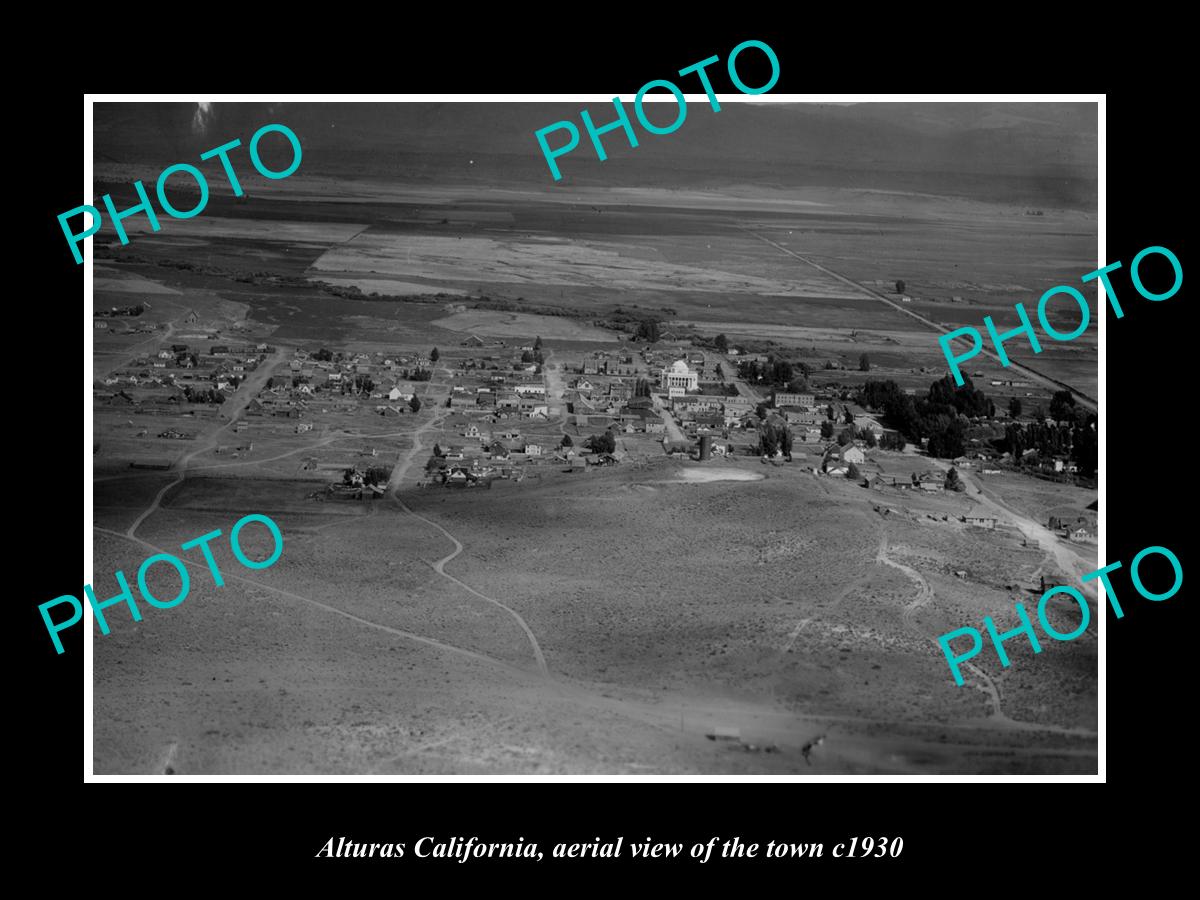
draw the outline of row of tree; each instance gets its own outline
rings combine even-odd
[[[738,376],[747,382],[761,384],[794,393],[806,393],[808,389],[807,377],[811,371],[807,365],[801,362],[794,362],[775,354],[769,354],[765,362],[754,360],[741,360],[738,364]]]
[[[929,454],[939,458],[954,458],[965,453],[966,424],[961,417],[992,417],[995,412],[994,404],[984,392],[975,388],[968,377],[962,386],[957,386],[949,374],[931,385],[925,398],[916,398],[906,393],[892,380],[867,380],[858,393],[858,402],[871,409],[881,411],[885,424],[909,440],[918,441],[927,437]]]
[[[197,388],[189,385],[184,387],[184,395],[187,402],[192,403],[206,403],[219,405],[223,403],[226,398],[223,392],[215,388]]]
[[[1022,460],[1027,464],[1040,464],[1044,459],[1067,458],[1076,465],[1079,475],[1089,478],[1094,477],[1098,466],[1098,435],[1095,427],[1096,419],[1092,416],[1084,420],[1077,420],[1071,423],[1012,423],[1006,426],[1003,439],[997,442],[997,448],[1011,453],[1015,460]],[[1028,450],[1035,450],[1031,458],[1025,455]]]
[[[794,437],[791,429],[786,424],[776,424],[766,420],[759,428],[759,440],[758,449],[761,454],[773,458],[779,452],[790,461],[793,447]]]

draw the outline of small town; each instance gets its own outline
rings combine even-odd
[[[1026,415],[1017,395],[1001,410],[970,383],[956,390],[945,376],[929,388],[956,417],[913,443],[891,423],[913,423],[918,390],[871,378],[850,388],[833,372],[731,345],[723,334],[699,347],[688,339],[630,340],[611,350],[549,351],[538,336],[520,344],[470,335],[457,346],[420,352],[355,351],[328,347],[281,349],[269,343],[202,329],[195,311],[187,311],[179,334],[104,377],[94,393],[97,405],[139,416],[167,416],[210,421],[223,417],[227,401],[237,396],[241,410],[213,454],[250,459],[257,440],[293,435],[320,444],[336,431],[384,429],[387,421],[435,421],[438,435],[415,486],[489,487],[495,478],[518,482],[547,471],[585,472],[594,467],[642,463],[660,457],[700,460],[756,456],[765,464],[799,467],[817,477],[846,478],[878,492],[963,491],[963,473],[982,478],[1016,472],[1046,480],[1087,485],[1096,473],[1096,424],[1062,392]],[[337,475],[313,499],[372,499],[382,497],[391,476],[384,446],[375,446],[366,456],[301,458],[300,469]],[[1049,516],[1045,526],[1073,542],[1096,543],[1095,510]],[[174,427],[155,432],[161,440],[190,441],[197,434]],[[996,516],[962,515],[959,522],[995,530]],[[251,397],[242,384],[263,365],[269,374]],[[989,387],[1021,392],[1029,382],[991,380]],[[169,457],[134,461],[135,467],[170,468]],[[908,456],[899,471],[887,459]],[[157,334],[142,325],[129,334]],[[145,425],[136,434],[148,438],[153,426]],[[865,355],[858,369],[871,370]]]

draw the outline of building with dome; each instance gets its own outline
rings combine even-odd
[[[688,391],[696,391],[698,384],[698,373],[690,370],[686,360],[680,359],[673,363],[671,367],[662,369],[660,376],[660,388],[670,396],[679,396]]]

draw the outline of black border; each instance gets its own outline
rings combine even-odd
[[[21,696],[23,748],[42,798],[23,825],[37,834],[65,831],[67,814],[85,821],[81,851],[90,867],[120,851],[122,833],[160,844],[137,865],[199,859],[216,872],[327,874],[346,884],[348,874],[382,873],[388,884],[405,885],[398,860],[383,867],[312,860],[328,836],[411,842],[425,834],[553,841],[648,834],[674,841],[736,833],[747,839],[823,840],[863,833],[902,835],[907,842],[901,860],[881,866],[778,865],[786,875],[889,884],[898,876],[953,878],[963,887],[986,883],[986,873],[1010,878],[1029,856],[1089,861],[1105,829],[1096,799],[1063,796],[1071,787],[1035,784],[1019,796],[973,785],[880,786],[791,784],[617,785],[452,784],[274,787],[251,798],[180,788],[169,798],[138,788],[142,804],[100,794],[123,786],[81,785],[81,629],[64,635],[67,652],[59,658],[48,643],[35,604],[78,589],[81,578],[67,559],[65,509],[72,508],[81,448],[72,425],[81,383],[64,373],[49,379],[48,402],[13,405],[44,478],[13,478],[14,510],[28,510],[36,525],[18,528],[11,558],[33,561],[20,602],[27,625]],[[1069,41],[1067,58],[1035,53],[1023,63],[1019,36],[993,35],[982,57],[956,45],[921,48],[914,33],[874,34],[846,44],[846,57],[819,50],[820,28],[713,27],[697,37],[630,25],[619,34],[585,38],[549,11],[546,27],[562,29],[554,38],[505,39],[430,36],[427,47],[410,34],[379,61],[330,75],[354,60],[350,51],[325,52],[326,66],[297,66],[306,48],[263,51],[252,37],[240,41],[262,73],[267,90],[633,93],[645,80],[728,49],[748,36],[767,41],[781,58],[781,79],[773,92],[1093,90],[1126,76],[1075,69],[1049,80],[1044,67],[1072,69],[1071,54],[1104,55],[1087,34],[1044,21],[1033,51]],[[1122,321],[1108,314],[1106,561],[1125,560],[1150,543],[1170,547],[1188,569],[1182,519],[1189,476],[1189,408],[1182,400],[1189,335],[1183,293],[1156,305],[1131,296]],[[1185,592],[1159,604],[1139,600],[1118,575],[1126,618],[1107,617],[1108,779],[1146,792],[1160,789],[1186,758],[1174,735],[1189,726]],[[1167,245],[1184,263],[1185,147],[1175,128],[1183,113],[1158,64],[1143,84],[1108,93],[1108,260],[1128,260],[1145,245]],[[81,327],[77,318],[57,312],[78,302],[83,274],[64,251],[55,215],[78,203],[82,93],[67,86],[28,99],[39,138],[20,179],[22,224],[31,224],[39,273],[21,288],[19,326],[54,348],[74,341],[53,326]],[[253,87],[240,69],[191,73],[190,83],[232,91]],[[88,82],[91,90],[171,90],[157,70],[123,84]],[[545,869],[558,874],[624,870],[640,876],[637,865],[575,863]],[[718,868],[656,868],[655,877],[712,879]],[[493,877],[506,865],[472,863],[433,873]],[[992,84],[970,83],[963,73],[992,63],[1003,70]],[[724,867],[744,889],[760,870],[745,862]],[[362,57],[387,52],[389,37],[367,36]],[[1007,67],[1032,66],[1022,85]]]

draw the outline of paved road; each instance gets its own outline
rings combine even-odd
[[[882,293],[872,290],[765,237],[744,226],[738,226],[743,230],[781,251],[855,289],[866,296],[883,303],[895,310],[916,320],[929,328],[942,333],[949,333],[951,330],[891,300]],[[1097,412],[1097,403],[1095,399],[1081,392],[1070,385],[1040,373],[1016,362],[1010,362],[1007,368],[1020,372],[1046,386],[1055,389],[1065,389],[1071,391],[1079,405],[1093,412]],[[985,343],[979,354],[1001,363],[998,355],[988,350]]]

